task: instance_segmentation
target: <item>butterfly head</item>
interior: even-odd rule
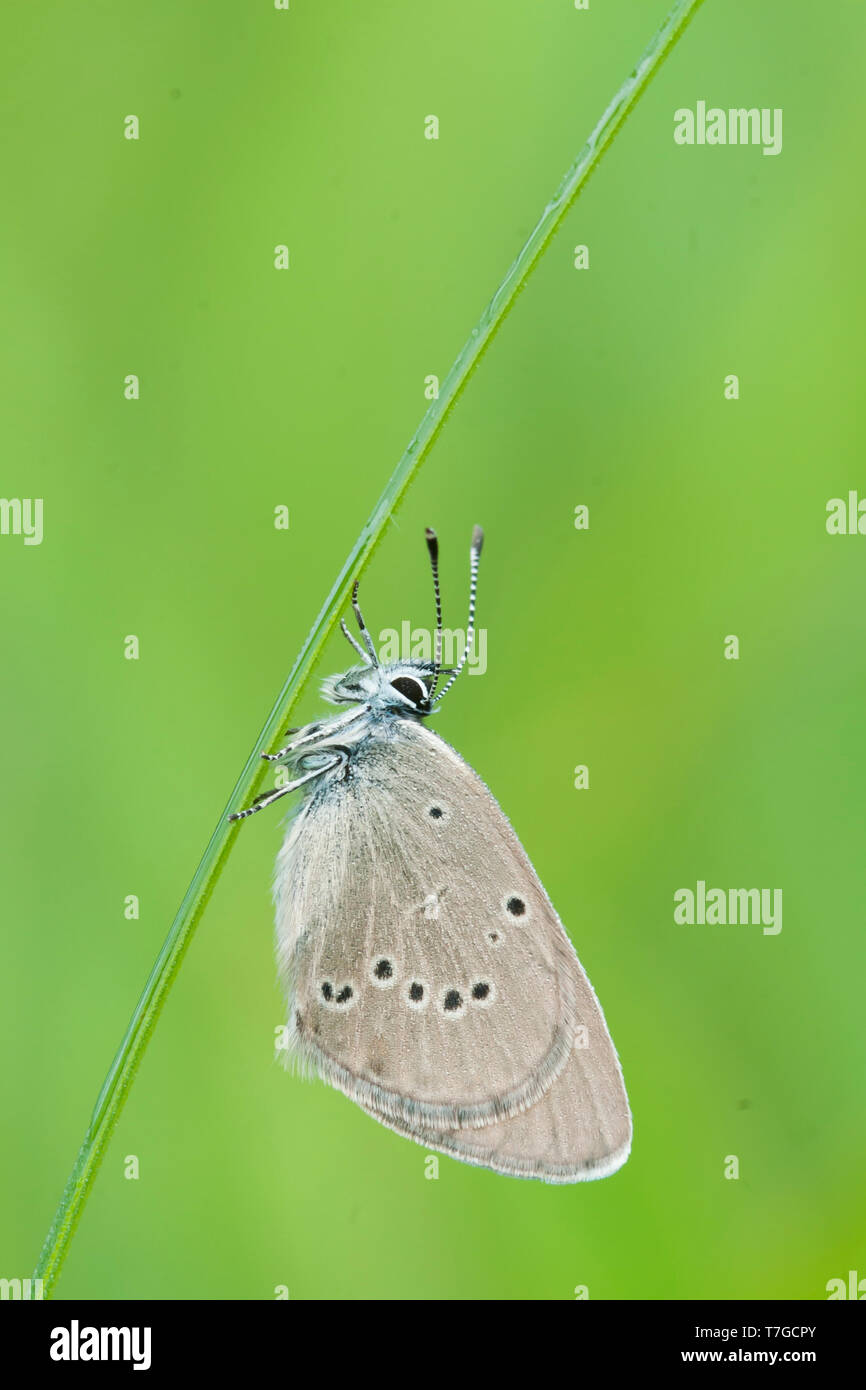
[[[424,717],[432,713],[435,707],[432,694],[437,676],[437,668],[434,662],[419,660],[408,660],[400,662],[378,665],[356,665],[340,676],[328,678],[323,685],[323,696],[334,703],[367,703],[374,712],[390,711],[412,717]],[[438,675],[452,673],[439,669]]]
[[[249,806],[228,816],[233,821],[244,819],[295,789],[347,766],[351,746],[366,738],[372,721],[382,718],[420,720],[434,713],[464,667],[473,644],[477,576],[484,533],[476,526],[473,532],[470,554],[470,584],[469,611],[464,645],[457,667],[442,669],[443,628],[438,566],[438,540],[430,527],[425,532],[434,583],[436,626],[433,660],[410,659],[388,663],[381,662],[358,605],[358,580],[352,588],[352,602],[361,641],[352,636],[343,620],[340,627],[362,661],[343,673],[329,678],[323,683],[322,693],[331,703],[352,705],[356,708],[327,720],[288,731],[293,741],[277,752],[261,754],[267,761],[289,763],[299,775],[281,786],[256,797]]]
[[[342,675],[331,678],[324,683],[323,694],[334,703],[366,703],[375,711],[391,711],[411,717],[424,717],[433,713],[464,667],[473,643],[477,579],[483,536],[482,528],[475,526],[473,533],[470,554],[470,581],[469,612],[463,652],[456,667],[443,669],[441,664],[443,632],[438,563],[438,542],[435,532],[428,527],[425,534],[433,576],[436,619],[434,659],[429,661],[415,659],[386,664],[381,663],[362,615],[358,601],[358,581],[353,585],[352,604],[359,630],[361,643],[351,635],[343,620],[341,626],[343,633],[362,659],[362,665],[356,665]],[[442,677],[445,683],[438,688]]]

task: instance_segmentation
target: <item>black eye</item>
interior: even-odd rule
[[[427,699],[428,693],[426,688],[421,681],[413,677],[404,675],[396,678],[391,684],[392,688],[415,704],[419,704]]]

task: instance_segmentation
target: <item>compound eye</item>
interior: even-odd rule
[[[428,697],[428,691],[420,680],[412,676],[404,675],[396,678],[391,684],[392,688],[416,705],[425,702]]]

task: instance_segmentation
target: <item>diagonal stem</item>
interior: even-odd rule
[[[596,124],[471,333],[404,452],[373,511],[351,549],[271,711],[221,815],[167,935],[100,1092],[82,1144],[36,1266],[34,1277],[43,1280],[43,1296],[50,1296],[107,1145],[118,1120],[147,1043],[190,942],[235,841],[239,824],[229,824],[226,816],[248,800],[264,775],[261,751],[272,751],[346,602],[352,581],[368,563],[390,520],[471,375],[585,183],[650,80],[685,29],[703,0],[677,0],[665,21]]]

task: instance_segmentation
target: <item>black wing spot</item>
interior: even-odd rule
[[[353,991],[350,985],[346,985],[336,994],[336,1004],[346,1004],[353,996]]]
[[[330,1002],[333,997],[333,988],[330,982],[326,981],[321,984],[321,993],[326,1002]]]
[[[509,913],[514,916],[520,917],[526,914],[526,904],[519,896],[510,896],[507,901],[506,906]]]
[[[428,1005],[429,988],[425,981],[410,978],[403,997],[407,1006],[415,1012],[421,1012],[426,1009]]]
[[[460,1009],[462,1002],[462,998],[458,990],[452,989],[446,992],[443,1002],[443,1007],[446,1012],[455,1012]]]
[[[477,982],[473,987],[471,992],[473,1000],[481,1001],[486,999],[490,993],[490,985],[485,982]]]
[[[495,944],[499,941],[500,937],[498,932],[492,931],[488,933],[488,938],[491,942],[491,943]]]
[[[444,814],[442,808],[436,805],[430,807],[429,814],[432,818],[437,819],[441,818]]]
[[[390,961],[383,957],[376,962],[374,973],[377,979],[382,980],[392,979],[393,975],[393,967]]]

